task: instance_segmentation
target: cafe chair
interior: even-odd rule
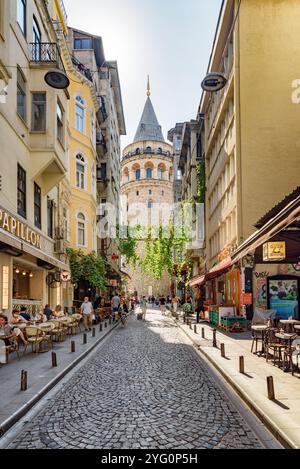
[[[42,344],[44,343],[48,343],[48,337],[46,336],[45,335],[43,331],[36,327],[31,326],[33,327],[27,327],[25,328],[25,332],[27,340],[27,344],[31,345],[32,349],[32,353],[38,353],[42,351]],[[25,355],[27,349],[27,345],[25,347],[24,353]]]
[[[74,334],[82,332],[81,331],[81,325],[82,315],[80,314],[74,314],[71,316],[72,322],[72,330]]]
[[[19,346],[18,337],[13,337],[9,339],[9,345],[6,345],[4,341],[0,338],[1,341],[3,341],[3,345],[0,341],[0,345],[1,349],[4,348],[6,355],[6,363],[8,363],[9,355],[15,352],[16,352],[18,358],[20,361]]]
[[[268,329],[266,332],[266,362],[268,362],[269,356],[271,350],[271,354],[273,357],[273,361],[274,367],[276,364],[276,360],[277,360],[282,363],[284,358],[283,358],[285,350],[286,350],[286,345],[281,344],[279,340],[275,335],[278,330],[274,329]]]
[[[299,366],[300,346],[300,337],[298,337],[293,340],[291,347],[287,348],[284,355],[285,365],[284,369],[291,369],[292,373],[292,376],[294,376],[295,369],[299,370]]]

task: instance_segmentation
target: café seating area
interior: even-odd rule
[[[277,320],[273,319],[265,323],[257,324],[253,324],[251,328],[252,334],[252,343],[251,352],[261,357],[265,358],[266,362],[272,361],[273,365],[279,367],[285,372],[291,372],[293,376],[296,371],[300,372],[299,367],[300,345],[300,321],[293,319]]]

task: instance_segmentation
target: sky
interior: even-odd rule
[[[138,0],[64,0],[68,16],[68,25],[102,37],[106,60],[117,60],[118,64],[127,134],[122,140],[122,148],[133,141],[146,100],[147,75],[150,75],[151,99],[166,140],[167,132],[178,122],[188,121],[196,117],[201,95],[201,82],[206,73],[222,1],[214,0]]]

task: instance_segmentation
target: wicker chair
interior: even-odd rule
[[[4,340],[0,338],[3,342],[3,345],[1,342],[0,345],[1,349],[3,347],[5,351],[6,357],[6,364],[8,361],[9,355],[15,352],[16,352],[18,358],[20,361],[19,347],[19,343],[17,337],[13,337],[9,339],[9,344],[5,344]]]
[[[31,344],[33,354],[34,353],[38,353],[43,350],[42,349],[42,344],[45,343],[49,344],[47,335],[46,337],[44,333],[44,332],[37,327],[31,326],[32,327],[27,327],[25,328],[25,332],[27,339],[27,345],[25,346],[24,355],[26,352],[28,343],[29,344]],[[49,346],[48,349],[49,351]]]

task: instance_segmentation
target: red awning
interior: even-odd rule
[[[218,264],[214,267],[206,274],[205,279],[206,280],[211,280],[220,276],[229,271],[233,264],[231,257],[227,258],[225,260]]]
[[[205,283],[205,275],[202,275],[202,276],[192,279],[188,284],[188,286],[193,287],[198,286],[199,284],[199,286]]]

